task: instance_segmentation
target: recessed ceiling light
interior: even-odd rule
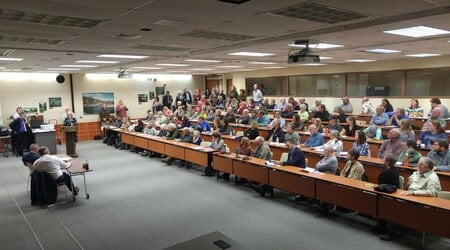
[[[61,65],[58,67],[62,67],[77,68],[94,68],[98,66],[95,65]]]
[[[121,62],[119,61],[109,61],[93,60],[78,60],[80,61],[76,61],[76,63],[91,63],[106,64],[113,64]]]
[[[125,55],[109,54],[103,54],[96,57],[109,58],[117,58],[134,59],[141,59],[148,58],[148,56],[132,55]]]
[[[199,68],[197,69],[191,69],[189,70],[196,71],[209,71],[214,69],[204,68]]]
[[[274,62],[249,62],[249,64],[255,64],[268,65],[272,65],[277,63]]]
[[[182,67],[191,66],[188,64],[172,64],[166,63],[162,63],[160,64],[156,64],[154,65],[163,66],[169,66],[178,67]]]
[[[443,54],[438,54],[424,53],[421,53],[417,54],[413,54],[407,55],[405,56],[412,57],[429,57],[440,56]]]
[[[218,68],[242,68],[243,66],[228,65],[223,65],[225,66],[215,66]]]
[[[424,26],[416,26],[414,27],[410,27],[406,28],[398,29],[383,31],[383,33],[386,33],[398,35],[412,37],[422,37],[440,35],[445,34],[449,34],[450,32],[450,31],[435,28]]]
[[[262,67],[265,69],[280,69],[285,67],[275,66],[271,66],[269,67]]]
[[[320,56],[320,60],[330,60],[335,58],[333,57]]]
[[[327,64],[317,63],[309,63],[305,64],[301,64],[300,66],[303,66],[301,65],[306,66],[320,66],[325,65]]]
[[[151,70],[156,70],[161,69],[163,68],[157,67],[131,67],[131,69],[136,69]]]
[[[372,62],[377,60],[365,59],[353,59],[351,60],[345,60],[348,62]]]
[[[0,57],[0,61],[21,61],[24,59],[22,58],[14,58]]]
[[[335,48],[342,47],[345,45],[333,44],[324,43],[320,43],[318,44],[309,44],[309,48],[322,49]],[[289,46],[294,47],[306,47],[306,45],[302,44],[289,44]]]
[[[81,70],[81,68],[47,68],[47,70],[56,71],[74,71]]]
[[[371,49],[369,50],[364,50],[367,52],[374,53],[389,54],[393,53],[397,53],[402,52],[398,50],[382,49]]]
[[[168,71],[171,73],[188,73],[188,71]]]
[[[218,62],[222,62],[218,60],[214,60],[200,59],[187,59],[184,61],[193,62],[209,62],[213,63]]]
[[[235,53],[230,53],[227,55],[243,56],[251,56],[258,57],[271,56],[275,54],[267,53],[250,52],[233,52]]]

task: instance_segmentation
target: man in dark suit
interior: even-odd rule
[[[21,113],[19,117],[12,122],[9,125],[15,138],[16,146],[16,151],[19,156],[23,156],[23,151],[27,151],[28,150],[31,143],[33,143],[33,137],[31,128],[29,126],[26,121],[26,115],[25,113]]]
[[[166,93],[163,97],[162,103],[164,107],[166,107],[171,108],[173,100],[172,96],[171,96],[169,91],[166,91]]]
[[[304,153],[298,148],[293,140],[287,140],[286,142],[286,146],[287,146],[289,150],[288,157],[287,161],[282,162],[278,161],[274,161],[276,165],[277,164],[285,165],[296,166],[300,168],[305,168],[306,166]]]
[[[40,156],[39,152],[40,146],[37,144],[34,143],[30,145],[30,152],[24,154],[22,158],[24,165],[28,166],[27,164],[33,165],[33,164],[36,160],[40,158]]]
[[[190,92],[187,88],[184,88],[183,96],[184,98],[185,103],[190,104],[192,104],[193,100],[192,96]]]
[[[278,120],[274,120],[272,130],[269,131],[269,135],[267,136],[266,140],[270,142],[276,142],[283,143],[284,141],[285,134],[280,126],[280,124]]]

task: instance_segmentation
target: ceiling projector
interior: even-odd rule
[[[125,68],[121,68],[118,73],[118,78],[121,79],[127,79],[132,78],[132,74],[129,73]]]
[[[296,63],[301,64],[316,63],[320,63],[320,59],[319,55],[310,54],[309,45],[309,40],[296,40],[295,43],[297,45],[302,45],[305,47],[301,50],[293,50],[289,51],[287,60],[288,64],[292,64]]]

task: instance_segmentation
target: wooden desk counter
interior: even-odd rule
[[[306,173],[302,172],[300,168],[292,166],[273,166],[269,171],[269,184],[274,187],[283,190],[296,194],[303,195],[308,197],[315,198],[315,180],[312,176],[317,175],[317,173]]]
[[[122,143],[132,145],[134,145],[134,137],[131,133],[127,132],[122,132],[121,135]]]
[[[234,174],[240,177],[247,178],[245,179],[256,181],[262,184],[269,184],[268,175],[269,168],[265,164],[265,160],[260,159],[251,157],[247,160],[243,160],[242,158],[235,158],[235,154],[220,154],[216,156],[219,156],[233,160],[233,174]]]
[[[134,138],[134,146],[144,149],[149,150],[149,146],[148,145],[150,141],[149,140],[146,136],[145,138],[145,134],[141,133],[139,134],[137,134]]]

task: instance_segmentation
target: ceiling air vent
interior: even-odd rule
[[[137,39],[141,37],[141,35],[133,34],[118,34],[111,36],[114,38],[124,39],[131,40]]]
[[[311,2],[305,2],[300,4],[288,7],[270,12],[272,14],[288,17],[306,20],[323,23],[333,24],[342,22],[355,20],[367,17],[369,16],[365,14],[324,5]]]
[[[196,38],[212,39],[216,40],[235,41],[240,41],[247,40],[255,37],[252,36],[235,34],[218,32],[211,31],[207,31],[198,29],[193,31],[182,34],[180,36]]]
[[[169,51],[180,52],[189,50],[191,50],[187,48],[173,47],[162,46],[144,45],[138,45],[131,48],[136,49],[152,50],[165,51]]]
[[[63,40],[52,39],[42,38],[22,37],[15,36],[1,35],[0,33],[0,41],[18,42],[22,43],[35,44],[47,44],[56,45],[61,43],[65,41]]]

